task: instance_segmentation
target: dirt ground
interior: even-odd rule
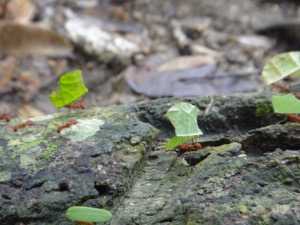
[[[83,97],[86,107],[113,105],[171,96],[197,96],[260,91],[264,88],[260,79],[260,72],[267,59],[279,52],[298,50],[299,36],[296,30],[300,26],[297,20],[300,14],[298,1],[228,0],[166,0],[162,1],[140,0],[117,0],[103,1],[89,0],[85,1],[67,0],[53,1],[33,1],[35,10],[30,19],[22,23],[29,27],[38,23],[48,26],[48,29],[67,41],[56,42],[48,36],[36,31],[33,36],[23,34],[21,29],[5,29],[11,21],[18,23],[25,18],[30,9],[16,12],[20,17],[9,18],[6,14],[10,13],[7,1],[1,1],[0,54],[0,110],[7,112],[12,116],[26,117],[56,112],[57,110],[50,102],[49,96],[52,91],[57,91],[59,76],[74,69],[82,70],[84,82],[90,91]],[[43,36],[47,36],[47,42],[44,42]],[[108,38],[102,40],[103,35]]]

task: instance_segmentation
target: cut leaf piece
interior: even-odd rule
[[[57,94],[54,90],[51,94],[50,97],[51,102],[54,106],[60,108],[75,102],[80,98],[86,93],[88,92],[88,90],[84,84],[82,79],[82,75],[80,70],[75,70],[61,76],[61,77],[59,81],[59,89]]]
[[[270,60],[267,62],[263,69],[262,74],[263,79],[266,85],[267,84],[268,85],[272,83],[282,79],[287,76],[292,74],[299,75],[300,69],[300,52],[298,51],[294,51],[296,52],[291,52],[279,54],[275,56]]]
[[[77,221],[96,222],[105,222],[111,220],[112,216],[112,215],[109,211],[102,209],[94,208],[90,207],[78,206],[74,206],[72,207],[71,207],[67,210],[66,215],[67,218],[73,221]]]
[[[300,100],[297,99],[292,93],[285,95],[276,95],[272,96],[272,99],[271,99],[273,107],[275,113],[289,114],[294,113],[300,113]]]
[[[168,141],[165,145],[165,148],[171,150],[172,150],[178,146],[185,143],[189,141],[197,138],[198,136],[198,135],[196,136],[181,137],[175,136]]]
[[[201,135],[203,134],[201,130],[199,129],[197,121],[197,118],[199,110],[198,108],[190,104],[185,102],[181,102],[173,106],[167,111],[166,115],[171,122],[175,129],[176,136],[181,137],[187,137]]]

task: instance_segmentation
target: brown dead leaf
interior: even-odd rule
[[[136,92],[144,94],[151,97],[175,96],[179,97],[184,96],[193,96],[209,94],[214,92],[215,87],[206,84],[212,81],[205,78],[211,77],[215,74],[216,70],[216,66],[212,64],[204,66],[200,67],[195,67],[183,70],[170,71],[164,72],[158,72],[141,67],[131,66],[125,71],[125,78],[130,87]]]
[[[17,110],[19,114],[23,117],[28,118],[26,117],[40,116],[45,115],[44,113],[34,107],[29,105],[30,104],[24,104]]]
[[[16,22],[22,23],[26,23],[30,21],[33,18],[36,11],[36,5],[31,2],[33,1],[29,0],[10,0],[6,3],[4,13],[4,19],[8,20],[12,20]]]
[[[213,64],[208,64],[208,65],[197,67],[193,67],[182,70],[176,70],[164,72],[158,72],[155,70],[139,66],[129,66],[124,73],[124,76],[129,86],[136,92],[152,97],[158,97],[173,96],[177,97],[192,96],[201,96],[208,95],[225,94],[257,90],[257,84],[250,81],[248,76],[241,76],[222,74],[217,74],[217,67]]]
[[[64,38],[56,33],[50,30],[35,24],[20,24],[15,22],[3,21],[0,24],[0,54],[20,56],[21,55],[37,55],[58,56],[62,56],[71,55],[72,47],[68,40]]]

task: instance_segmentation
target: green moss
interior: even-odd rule
[[[0,182],[6,182],[10,180],[11,176],[11,172],[6,171],[2,171],[1,173],[0,171]]]
[[[271,224],[270,216],[266,215],[264,215],[262,216],[263,220],[261,224],[262,225],[267,225]]]
[[[131,145],[135,145],[140,143],[141,141],[141,137],[137,136],[133,137],[131,137],[130,142]]]
[[[246,214],[248,210],[247,206],[243,205],[238,205],[240,206],[237,206],[239,212],[243,214]]]
[[[189,225],[196,225],[196,223],[192,221],[190,221],[186,224]]]
[[[35,141],[25,142],[21,142],[22,144],[18,147],[18,151],[25,151],[29,149],[38,145],[39,145],[40,141],[41,140],[33,140]]]
[[[46,141],[49,139],[48,134],[48,132],[45,132],[42,136],[38,136],[40,137],[36,139],[33,139],[37,137],[31,137],[25,140],[15,139],[15,141],[10,143],[13,148],[10,148],[11,152],[11,156],[10,154],[11,159],[15,159],[18,154],[19,156],[18,152],[22,151],[23,152],[27,151],[35,147],[40,146],[45,146],[40,156],[41,156],[42,159],[48,159],[52,158],[49,156],[53,155],[58,148],[61,142],[56,140],[56,141],[50,140],[52,141]],[[21,160],[20,164],[21,163],[23,167],[30,164],[27,158],[26,157],[22,159]],[[28,154],[28,155],[33,154],[35,153],[33,152],[29,153]],[[32,156],[36,158],[37,155]]]
[[[21,155],[20,158],[20,167],[22,168],[26,168],[31,165],[34,165],[36,161],[34,158],[29,155]]]
[[[258,117],[266,115],[272,112],[273,112],[273,110],[271,104],[268,104],[264,102],[265,103],[261,102],[257,102],[256,105],[256,117]]]
[[[15,159],[17,156],[17,155],[14,151],[11,155],[11,159]]]
[[[59,141],[48,143],[45,141],[44,143],[46,147],[43,152],[42,152],[40,156],[41,156],[42,159],[47,160],[51,159],[53,155],[59,147],[61,143],[60,141]]]
[[[101,126],[105,124],[104,120],[101,120],[93,118],[91,119],[78,119],[77,121],[78,123],[74,125],[67,129],[62,130],[60,134],[62,136],[66,138],[68,138],[75,142],[79,141],[83,141],[88,138],[94,136],[101,128]]]
[[[286,181],[285,178],[281,175],[278,176],[278,181],[282,183],[283,185]]]

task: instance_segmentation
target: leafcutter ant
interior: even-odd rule
[[[27,127],[25,126],[29,126],[33,125],[33,122],[31,120],[27,120],[27,121],[21,123],[17,125],[12,127],[13,131],[16,132],[20,129],[23,128]]]
[[[68,128],[69,128],[73,125],[77,124],[77,121],[75,120],[68,120],[66,123],[58,127],[57,128],[57,133],[60,133],[63,129]]]
[[[79,109],[83,110],[85,109],[85,105],[84,104],[83,99],[79,99],[76,103],[65,106],[67,108],[69,108],[69,112],[71,109]]]
[[[95,223],[91,222],[79,221],[75,221],[75,225],[92,225]]]
[[[294,122],[300,122],[300,117],[295,114],[288,114],[287,117],[288,119]]]
[[[6,122],[10,122],[11,117],[10,116],[6,111],[6,109],[4,109],[3,113],[0,114],[0,120],[5,120]]]
[[[273,83],[272,86],[279,90],[280,92],[287,93],[292,93],[296,98],[300,99],[300,93],[296,92],[289,88],[277,83]],[[290,120],[294,122],[300,122],[300,117],[295,114],[289,114],[288,113],[287,118]]]
[[[194,143],[190,144],[182,144],[178,146],[178,149],[181,151],[196,151],[201,149],[202,147],[203,146],[199,143]]]
[[[199,143],[185,143],[187,144],[182,144],[177,147],[176,151],[178,156],[182,156],[185,152],[196,151],[197,151],[203,148],[201,144]]]
[[[277,89],[278,90],[280,91],[278,92],[285,93],[290,93],[293,91],[291,89],[286,87],[282,85],[277,83],[273,83],[272,86],[273,87]]]
[[[273,83],[272,86],[277,89],[280,91],[278,92],[285,93],[292,93],[295,97],[299,99],[300,97],[300,93],[296,92],[293,90],[289,88],[277,83]]]

